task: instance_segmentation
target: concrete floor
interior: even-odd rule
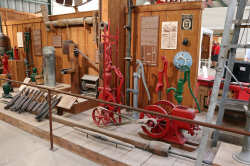
[[[84,165],[89,166],[98,166],[100,165],[93,162],[70,152],[59,147],[55,147],[55,152],[49,151],[50,144],[46,141],[39,138],[23,131],[4,122],[0,121],[0,166],[58,166],[80,166]]]

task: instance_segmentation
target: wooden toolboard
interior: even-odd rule
[[[60,36],[62,40],[72,40],[78,44],[79,49],[90,58],[92,62],[96,62],[96,44],[94,41],[94,32],[93,27],[90,26],[87,28],[83,26],[77,26],[66,28],[56,28],[55,31],[47,31],[42,17],[33,18],[24,20],[8,20],[3,23],[3,27],[4,33],[8,35],[11,43],[11,47],[17,46],[17,32],[25,32],[25,29],[30,28],[31,32],[34,32],[38,30],[41,32],[41,43],[42,47],[47,46],[53,46],[53,36]],[[70,75],[63,75],[60,73],[61,69],[70,67],[69,61],[68,61],[66,56],[62,52],[62,48],[56,46],[55,50],[56,60],[56,82],[70,84]],[[82,12],[70,14],[58,15],[49,17],[51,21],[59,20],[60,19],[75,18],[93,16],[95,11],[89,12]],[[85,59],[81,56],[79,56],[80,75],[88,74],[93,75],[99,75],[96,71],[89,66]],[[36,56],[40,54],[35,53],[35,51],[40,50],[33,47],[31,43],[31,53],[34,65],[33,66],[38,68],[38,73],[41,74],[43,66],[43,56]],[[21,60],[25,58],[24,47],[18,49]],[[95,66],[98,68],[98,65]]]
[[[191,68],[191,82],[193,90],[195,91],[198,72],[199,56],[200,44],[201,24],[202,6],[202,2],[184,2],[180,3],[171,3],[155,5],[136,6],[134,9],[132,25],[132,49],[133,63],[138,59],[142,59],[141,40],[141,19],[146,16],[159,16],[158,41],[157,57],[157,61],[156,65],[151,65],[145,64],[144,67],[146,80],[150,91],[151,97],[151,103],[155,103],[158,99],[158,95],[155,91],[156,86],[157,82],[157,78],[158,72],[162,70],[163,64],[161,60],[161,56],[165,56],[168,62],[168,80],[170,85],[167,87],[175,87],[176,89],[178,79],[183,76],[183,72],[178,71],[173,64],[173,59],[177,52],[182,51],[188,51],[192,56],[193,60],[193,64]],[[177,39],[177,49],[161,49],[162,22],[178,22]],[[184,89],[184,96],[183,105],[190,106],[190,107],[194,106],[194,101],[188,89],[187,82]],[[144,96],[147,96],[145,90],[141,81],[140,80],[139,91],[139,106],[141,107],[147,104],[147,101]],[[185,31],[182,26],[184,15],[186,18],[186,14],[192,16],[192,22],[191,29]],[[189,45],[185,47],[182,43],[186,37],[189,41]],[[166,100],[166,87],[164,87],[162,98]],[[175,101],[173,93],[171,93],[170,101]],[[136,69],[134,64],[131,68],[132,70],[131,75]],[[131,76],[131,85],[133,85],[133,79]],[[188,24],[185,28],[189,29]]]

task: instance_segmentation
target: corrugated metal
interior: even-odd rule
[[[33,13],[40,11],[40,5],[43,4],[48,4],[49,0],[0,0],[0,7],[3,8],[7,8],[14,9],[14,10],[26,12]]]

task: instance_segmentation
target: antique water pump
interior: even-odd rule
[[[110,28],[108,25],[108,30],[106,26],[104,29],[103,42],[103,50],[104,48],[103,58],[104,62],[103,63],[103,87],[99,87],[98,90],[99,90],[99,94],[98,99],[99,99],[120,104],[122,103],[121,98],[121,93],[124,82],[124,77],[119,68],[116,66],[112,64],[112,51],[114,48],[115,52],[115,56],[118,61],[119,57],[118,53],[119,53],[118,47],[119,35],[118,30],[116,34],[117,35],[110,35]],[[109,124],[110,123],[117,124],[115,125],[120,124],[122,120],[120,107],[118,107],[108,104],[100,104],[100,107],[95,108],[92,113],[92,118],[95,124],[99,126],[105,126]],[[116,87],[114,88],[111,87],[112,77],[112,71],[114,72],[115,76],[115,81]]]
[[[149,103],[151,99],[150,95],[146,82],[144,73],[144,69],[143,65],[141,61],[137,59],[136,62],[137,66],[138,64],[137,70],[138,71],[133,73],[134,81],[134,89],[127,89],[127,91],[133,93],[133,107],[137,108],[138,106],[139,89],[139,83],[138,83],[140,78],[142,78],[142,81],[147,94],[147,98]],[[133,115],[135,119],[138,119],[139,117],[139,113],[135,112],[134,111]]]
[[[152,138],[161,140],[172,143],[183,145],[187,142],[187,140],[184,135],[183,132],[185,129],[190,135],[194,135],[196,130],[200,128],[196,125],[190,124],[186,122],[179,121],[150,114],[146,113],[140,113],[140,119],[155,119],[156,123],[153,121],[149,121],[141,126],[144,133],[148,135],[148,136]],[[175,105],[171,102],[166,100],[162,100],[160,97],[160,100],[152,105],[147,105],[144,109],[155,112],[167,115],[175,116],[189,119],[193,120],[195,117],[196,113],[194,109],[187,108],[180,105]],[[163,57],[164,68],[163,71],[158,74],[158,83],[156,87],[156,92],[161,92],[163,88],[163,77],[165,72],[166,74],[167,66],[167,62],[165,58]],[[184,80],[180,81],[181,82],[185,82],[185,78]],[[167,76],[166,78],[166,83],[167,81]],[[158,96],[161,97],[161,95]]]
[[[198,108],[199,112],[201,112],[199,104],[196,97],[195,96],[193,92],[191,87],[190,74],[190,69],[192,65],[192,59],[191,55],[187,52],[178,52],[174,59],[174,64],[177,69],[183,72],[184,72],[184,78],[180,78],[178,81],[177,86],[177,88],[172,87],[167,89],[166,91],[167,95],[172,91],[174,91],[174,96],[179,106],[180,105],[181,105],[183,100],[183,96],[184,88],[185,83],[188,82],[188,87],[191,94],[193,98],[194,99],[197,106],[197,110]]]

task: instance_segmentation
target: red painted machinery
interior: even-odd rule
[[[184,145],[187,141],[183,134],[183,130],[186,130],[190,135],[194,135],[196,130],[200,128],[196,125],[190,124],[186,122],[176,120],[172,120],[168,118],[161,117],[150,114],[142,113],[140,113],[140,119],[154,119],[157,121],[148,120],[147,123],[142,125],[142,130],[150,137],[155,139],[159,139],[164,141],[177,144]],[[189,119],[193,120],[195,117],[196,112],[194,109],[190,109],[179,105],[175,105],[169,101],[165,100],[161,100],[155,103],[156,104],[146,106],[144,109],[155,112],[167,115],[175,116]],[[158,77],[158,81],[156,91],[159,92],[163,90],[163,75],[165,72],[166,79],[166,83],[168,82],[167,79],[167,62],[165,58],[164,57],[162,58],[164,65],[163,71],[159,72]]]
[[[4,54],[2,58],[3,70],[2,74],[3,73],[4,74],[8,74],[9,73],[8,64],[8,60],[9,58],[7,54]]]
[[[108,25],[108,30],[104,27],[103,44],[104,52],[103,57],[104,61],[103,70],[103,87],[99,87],[98,90],[99,90],[99,94],[98,99],[104,100],[110,102],[121,104],[121,95],[122,87],[124,83],[124,78],[118,67],[112,65],[112,50],[115,46],[116,57],[116,61],[119,59],[118,54],[118,45],[119,33],[118,30],[116,36],[110,35],[110,29]],[[100,104],[99,107],[95,108],[92,113],[92,118],[95,124],[99,126],[105,126],[111,123],[116,124],[120,124],[122,120],[121,116],[120,107],[116,107],[112,105],[106,104]],[[116,88],[111,89],[112,71],[114,71],[115,75],[116,75]],[[118,76],[119,79],[117,79]]]
[[[164,81],[163,83],[164,76],[165,74],[165,79],[166,87],[168,87],[168,82],[167,71],[168,63],[165,56],[160,57],[162,58],[163,64],[164,64],[163,69],[162,71],[158,73],[158,81],[156,87],[156,89],[155,89],[158,94],[159,99],[161,99],[161,94],[163,90],[164,86]]]
[[[172,119],[156,116],[149,114],[141,113],[140,115],[140,119],[147,119],[151,118],[156,119],[157,123],[156,124],[152,121],[148,121],[146,124],[142,125],[142,129],[146,134],[152,138],[161,140],[172,143],[184,145],[187,141],[183,134],[183,130],[185,130],[189,132],[187,133],[193,136],[195,134],[195,130],[197,130],[200,128],[196,125],[190,124],[186,122],[175,120],[170,120]],[[168,101],[162,100],[153,105],[149,105],[144,108],[145,109],[150,111],[157,112],[162,114],[180,117],[189,119],[193,120],[195,117],[195,113],[196,113],[194,109],[190,109],[186,107],[180,106],[176,106],[172,103]]]

